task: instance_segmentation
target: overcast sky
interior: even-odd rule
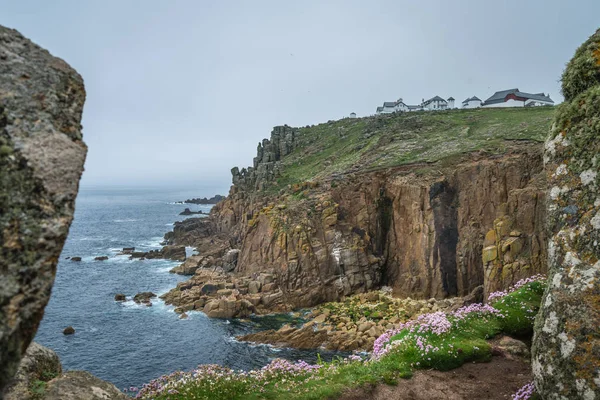
[[[341,118],[354,111],[360,116],[373,114],[379,104],[402,97],[409,105],[437,95],[456,98],[458,103],[474,94],[484,100],[496,91],[516,87],[523,91],[549,93],[556,102],[561,101],[558,78],[574,49],[598,28],[600,11],[599,0],[481,1],[382,1],[310,1],[90,0],[0,0],[0,24],[16,29],[78,70],[85,80],[87,95],[83,119],[84,139],[89,147],[83,186],[187,186],[202,195],[228,191],[231,166],[250,166],[258,142],[277,124],[300,126]]]

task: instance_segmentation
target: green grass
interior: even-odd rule
[[[491,360],[491,347],[487,340],[500,333],[532,334],[533,319],[539,307],[544,287],[540,280],[527,284],[497,300],[489,307],[474,305],[478,312],[444,314],[434,313],[423,316],[420,323],[410,322],[396,331],[385,334],[380,343],[389,348],[378,358],[361,361],[340,358],[329,363],[321,363],[317,370],[299,368],[295,371],[288,371],[293,365],[283,361],[280,367],[246,373],[238,373],[218,366],[205,366],[193,373],[178,373],[163,377],[150,385],[168,385],[172,393],[153,394],[148,392],[141,398],[166,400],[209,399],[213,400],[258,399],[312,400],[337,398],[344,390],[370,384],[385,383],[394,385],[399,384],[399,378],[410,378],[415,369],[432,368],[443,371],[453,369],[469,361],[484,362]]]
[[[526,141],[543,142],[549,130],[554,111],[554,107],[539,107],[535,108],[453,110],[434,112],[422,112],[388,115],[358,119],[343,119],[300,129],[293,152],[282,159],[282,174],[271,190],[275,191],[291,184],[313,181],[354,170],[366,171],[418,163],[437,163],[456,159],[468,153],[482,151],[491,154],[502,154],[514,145],[514,141]]]

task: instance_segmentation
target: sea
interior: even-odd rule
[[[168,273],[178,262],[166,260],[131,260],[127,255],[117,255],[125,247],[133,247],[142,251],[161,248],[164,233],[172,229],[173,223],[188,217],[178,215],[187,207],[194,211],[210,212],[211,205],[177,204],[180,201],[201,195],[190,191],[111,189],[81,189],[77,199],[75,216],[57,268],[56,278],[51,297],[35,339],[39,343],[56,351],[60,357],[64,370],[85,370],[116,385],[119,389],[138,387],[154,378],[180,370],[191,370],[202,364],[216,364],[238,370],[260,368],[276,358],[314,362],[320,357],[325,360],[335,357],[336,353],[313,350],[279,349],[266,345],[257,345],[235,341],[236,335],[279,327],[286,323],[300,323],[296,316],[286,314],[255,317],[243,320],[210,319],[201,312],[188,311],[189,319],[180,319],[172,306],[167,306],[161,299],[152,299],[153,306],[138,305],[131,300],[136,293],[146,291],[162,295],[188,277]],[[118,293],[125,293],[128,301],[116,302],[113,297]],[[76,330],[74,335],[63,335],[63,329],[70,325]],[[96,256],[109,256],[107,261],[94,261]],[[70,261],[75,256],[83,258],[80,262]],[[195,249],[187,248],[188,255],[192,255]]]

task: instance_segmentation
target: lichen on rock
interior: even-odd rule
[[[533,370],[537,392],[545,399],[583,398],[587,400],[600,399],[600,271],[600,230],[595,222],[600,214],[600,94],[600,29],[575,52],[563,75],[563,91],[566,101],[557,110],[550,136],[546,144],[545,161],[550,194],[547,209],[548,225],[550,238],[548,249],[549,282],[536,323],[533,351]]]
[[[2,276],[0,280],[0,391],[5,387],[16,371],[20,360],[35,334],[50,296],[58,259],[73,217],[74,206],[87,149],[82,140],[81,122],[85,93],[82,77],[67,64],[25,38],[17,31],[0,26],[0,269]]]

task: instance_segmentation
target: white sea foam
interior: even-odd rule
[[[140,221],[137,219],[116,219],[112,221],[118,223],[129,222],[135,222]]]

